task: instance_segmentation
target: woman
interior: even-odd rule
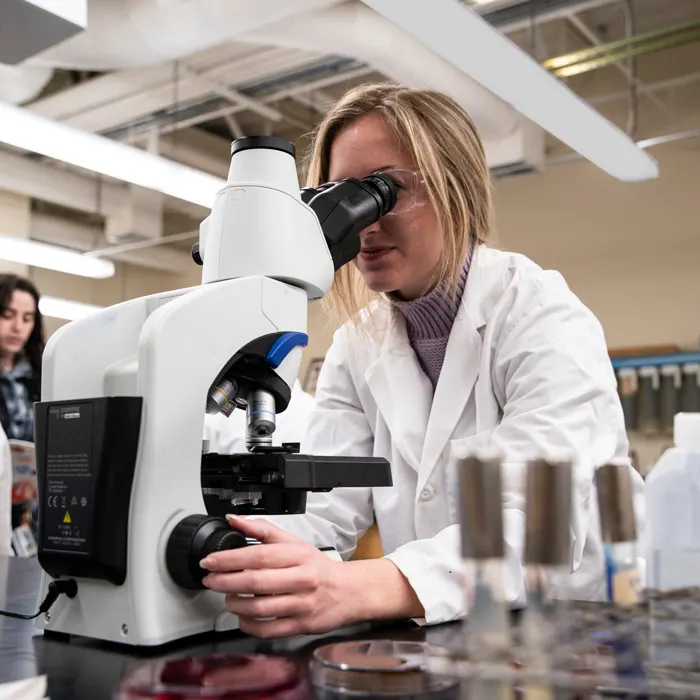
[[[40,399],[41,377],[41,360],[44,347],[43,327],[39,303],[39,293],[30,281],[16,275],[1,274],[0,281],[0,423],[8,438],[34,442],[33,403]]]
[[[349,265],[338,273],[329,300],[349,320],[337,331],[321,372],[305,451],[318,454],[382,456],[392,462],[393,488],[339,490],[310,496],[306,515],[264,521],[231,518],[231,525],[264,544],[205,558],[207,587],[227,594],[228,609],[239,616],[241,630],[264,638],[322,632],[361,620],[411,618],[430,624],[454,620],[468,614],[463,586],[456,479],[458,462],[478,444],[494,445],[504,453],[503,502],[508,571],[507,595],[514,604],[525,599],[521,561],[524,514],[523,461],[530,456],[571,451],[576,455],[570,575],[553,584],[553,594],[595,599],[604,589],[602,552],[595,509],[590,510],[593,469],[611,458],[626,458],[628,448],[622,412],[601,326],[555,272],[545,272],[525,257],[488,248],[491,203],[488,170],[481,141],[470,118],[455,102],[440,93],[377,84],[352,90],[328,113],[317,133],[310,163],[309,185],[386,170],[401,188],[396,208],[362,233],[356,271]],[[334,545],[346,560],[375,516],[386,556],[370,561],[333,562],[313,547]],[[381,297],[362,312],[372,293]]]

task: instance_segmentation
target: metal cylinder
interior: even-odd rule
[[[248,449],[256,445],[271,445],[272,437],[276,427],[276,405],[274,396],[268,391],[261,389],[255,389],[249,392],[246,411],[247,417],[247,427],[246,442]]]
[[[618,390],[623,410],[625,425],[628,430],[635,430],[637,426],[638,398],[638,378],[636,368],[622,368],[617,372],[618,384]]]
[[[630,467],[625,463],[608,463],[598,468],[594,475],[597,494],[602,540],[608,544],[637,541],[637,534],[632,477]]]
[[[648,366],[639,368],[639,405],[638,428],[644,435],[652,436],[657,434],[659,429],[659,420],[658,399],[660,380],[659,371],[656,366]]]
[[[487,453],[482,451],[466,458],[460,464],[459,480],[460,490],[460,513],[462,552],[465,559],[485,560],[504,557],[505,550],[503,532],[501,472],[501,455],[494,452]]]
[[[525,564],[533,564],[545,566],[562,566],[570,563],[571,555],[572,470],[570,461],[547,459],[536,459],[528,462],[526,482],[526,514],[524,560]]]
[[[214,415],[219,413],[235,396],[237,391],[237,385],[229,379],[224,379],[212,388],[207,399],[206,413]]]
[[[681,412],[694,413],[700,412],[700,364],[694,363],[690,363],[683,366],[681,408]]]

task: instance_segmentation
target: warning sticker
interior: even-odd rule
[[[42,496],[45,500],[44,523],[42,530],[42,549],[83,554],[91,554],[93,512],[87,504],[92,502],[92,493],[94,477],[92,448],[93,440],[93,404],[87,403],[54,406],[49,409],[46,452],[45,482]]]

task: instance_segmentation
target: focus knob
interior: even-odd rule
[[[166,549],[166,566],[173,581],[182,588],[193,590],[204,588],[202,580],[208,572],[199,566],[199,562],[208,555],[215,552],[246,546],[248,542],[243,535],[231,529],[226,520],[222,518],[203,515],[191,515],[180,521],[175,527],[170,535]]]
[[[200,253],[200,248],[199,243],[195,243],[192,248],[191,252],[194,262],[198,265],[203,266],[203,260]]]

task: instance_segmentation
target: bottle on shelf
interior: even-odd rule
[[[678,413],[674,420],[674,446],[666,450],[646,478],[648,556],[647,561],[647,585],[651,593],[675,591],[678,598],[680,589],[692,589],[700,586],[700,413]],[[651,600],[651,632],[652,654],[654,659],[685,663],[698,661],[695,648],[700,649],[700,603],[696,597],[685,600]],[[680,601],[682,607],[684,620],[672,613]],[[676,649],[673,639],[684,639],[684,644]]]

